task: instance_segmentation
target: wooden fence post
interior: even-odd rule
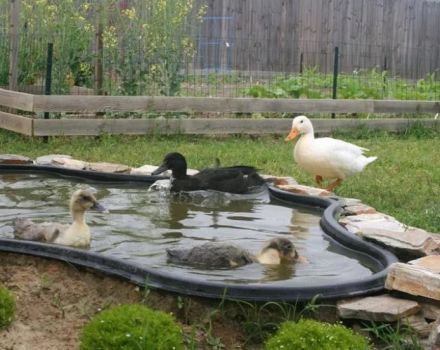
[[[20,13],[20,0],[10,0],[10,14],[9,37],[10,41],[9,50],[9,89],[16,91],[18,88],[18,64],[19,42],[19,35]]]

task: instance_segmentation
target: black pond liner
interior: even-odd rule
[[[336,217],[342,210],[339,202],[335,199],[294,194],[269,185],[269,192],[271,197],[290,206],[297,205],[324,209],[320,224],[325,233],[344,246],[357,252],[361,255],[367,256],[378,271],[369,276],[341,283],[337,280],[332,284],[316,286],[294,287],[288,287],[265,285],[229,285],[225,283],[195,280],[184,278],[175,273],[165,272],[85,250],[56,245],[13,239],[0,239],[0,251],[25,254],[55,259],[123,278],[137,285],[160,289],[181,294],[213,298],[221,298],[252,301],[305,301],[318,297],[322,299],[330,299],[374,293],[382,290],[389,265],[398,260],[392,253],[373,244],[363,241],[345,229],[337,222]],[[150,184],[165,177],[118,174],[70,169],[52,166],[30,165],[10,165],[1,164],[0,173],[45,173],[98,181],[131,183],[132,182]]]

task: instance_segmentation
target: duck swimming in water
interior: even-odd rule
[[[166,155],[162,163],[151,175],[157,175],[167,170],[172,170],[170,191],[175,192],[185,191],[212,190],[241,194],[248,193],[252,188],[264,185],[266,180],[259,176],[255,168],[251,166],[235,166],[227,167],[207,168],[192,176],[187,175],[187,165],[186,160],[182,154],[175,152]]]
[[[269,241],[269,243],[255,256],[246,250],[233,245],[209,242],[189,249],[167,249],[167,255],[170,262],[196,266],[213,269],[218,268],[232,268],[241,266],[256,262],[263,264],[269,264],[276,265],[285,262],[293,262],[299,258],[298,254],[293,244],[289,239],[283,238],[276,238]]]
[[[103,212],[107,211],[103,206],[99,204],[92,192],[88,190],[81,189],[74,192],[71,197],[70,202],[70,211],[73,218],[72,224],[68,225],[50,222],[36,223],[29,219],[16,219],[14,222],[14,237],[18,239],[38,241],[46,242],[75,247],[88,247],[90,244],[90,230],[85,221],[85,211],[89,209],[94,209]]]
[[[328,137],[322,138],[315,138],[313,126],[310,120],[305,116],[298,116],[293,119],[291,131],[285,140],[288,141],[295,139],[299,134],[299,139],[294,148],[294,159],[298,163],[299,167],[313,175],[318,185],[321,186],[324,178],[335,179],[335,181],[329,184],[326,190],[331,191],[340,184],[346,177],[354,175],[361,172],[368,164],[376,160],[378,157],[367,157],[363,155],[368,149],[340,140]]]

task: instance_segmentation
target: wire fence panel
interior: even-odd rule
[[[440,13],[440,3],[427,0],[414,3],[409,0],[315,0],[268,1],[264,0],[205,0],[180,0],[170,1],[158,0],[138,1],[134,0],[76,1],[21,0],[20,26],[17,39],[19,48],[18,83],[20,91],[43,94],[46,73],[47,43],[53,43],[52,94],[163,95],[236,97],[242,96],[296,98],[331,98],[336,88],[336,98],[369,99],[417,99],[440,100],[440,28],[437,23]],[[0,0],[0,86],[9,86],[9,52],[12,38],[9,34],[9,18],[10,0]],[[334,86],[335,47],[339,48],[337,86]]]

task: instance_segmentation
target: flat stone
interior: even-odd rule
[[[154,165],[147,165],[149,164],[136,168],[132,168],[130,172],[130,174],[135,175],[152,175],[150,174],[158,168],[158,167]],[[167,171],[161,174],[161,176],[171,176],[171,173],[168,169]]]
[[[359,319],[363,320],[374,321],[393,322],[408,316],[416,314],[420,309],[420,305],[415,301],[396,298],[388,295],[382,295],[378,296],[373,296],[350,301],[342,301],[337,304],[338,313],[341,318]]]
[[[370,206],[361,203],[359,204],[351,205],[343,207],[343,214],[346,215],[352,215],[369,214],[373,214],[377,213],[376,209]]]
[[[295,185],[298,183],[297,182],[294,178],[290,177],[284,177],[268,175],[261,175],[262,178],[266,181],[273,184],[274,186],[287,185]]]
[[[423,268],[434,273],[440,274],[440,255],[431,255],[429,256],[423,257],[418,259],[409,261],[408,264],[410,264],[418,267]]]
[[[392,217],[381,213],[374,214],[362,214],[342,217],[339,222],[345,226],[349,231],[354,233],[367,240],[369,240],[387,247],[394,251],[402,259],[407,260],[411,258],[424,256],[434,254],[440,254],[440,245],[432,237],[432,235],[424,230],[404,225],[399,222]]]
[[[313,187],[302,185],[296,184],[298,185],[277,185],[279,186],[276,186],[282,190],[298,194],[314,196],[332,196],[333,194],[332,192],[326,191],[328,190]]]
[[[52,165],[54,162],[54,158],[60,158],[71,159],[73,158],[69,155],[57,154],[48,154],[50,155],[46,155],[38,157],[35,161],[36,164],[41,165]]]
[[[34,162],[31,158],[20,155],[10,154],[1,154],[0,157],[0,164],[31,164]]]
[[[385,288],[391,290],[395,290],[417,296],[420,296],[435,300],[440,300],[440,274],[432,272],[423,268],[409,264],[399,263],[393,263],[389,268],[387,277],[385,283]]]
[[[52,161],[53,165],[60,166],[72,169],[82,170],[86,169],[88,163],[80,160],[60,157],[54,157]]]
[[[360,199],[354,198],[343,197],[339,198],[341,205],[342,206],[349,206],[362,204],[362,201]]]
[[[135,175],[149,175],[159,167],[155,165],[151,165],[147,164],[142,166],[138,168],[132,168],[130,172],[130,174]],[[195,169],[187,169],[187,174],[190,175],[194,175],[198,173],[199,171]],[[171,172],[170,170],[166,170],[166,171],[160,174],[160,176],[169,177],[171,176]]]
[[[121,164],[110,163],[102,162],[95,162],[91,163],[88,163],[86,169],[89,170],[102,172],[115,173],[130,173],[131,168],[129,166]]]
[[[440,305],[438,302],[437,305],[436,305],[432,303],[424,302],[419,302],[421,306],[422,314],[425,319],[433,321],[440,317]]]
[[[437,320],[433,322],[431,332],[428,339],[428,344],[427,348],[431,350],[439,350],[440,348],[440,315]]]
[[[415,330],[418,335],[423,338],[425,338],[429,336],[431,332],[433,323],[428,323],[422,315],[416,314],[418,315],[412,315],[403,319],[402,318],[402,323],[406,324],[414,330]]]

